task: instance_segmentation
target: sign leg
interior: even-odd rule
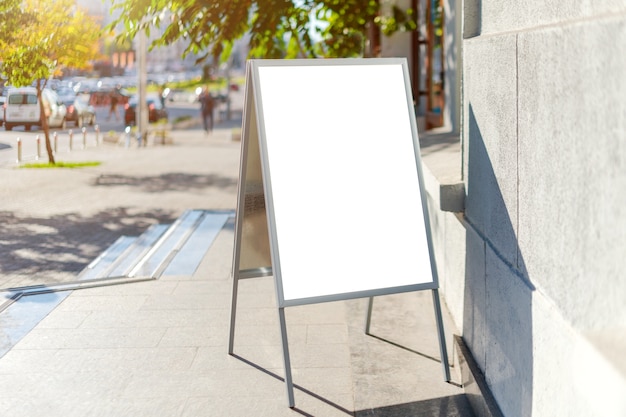
[[[451,381],[449,367],[445,337],[441,307],[438,291],[438,289],[433,289],[432,293],[438,332],[442,367],[443,367],[444,380],[447,382]]]
[[[371,318],[372,314],[373,306],[373,297],[369,297],[368,304],[368,306],[366,318],[365,333],[366,335],[370,335]]]
[[[285,372],[285,379],[288,401],[289,407],[294,409],[295,405],[293,383],[292,378],[288,344],[286,328],[286,322],[285,317],[284,308],[280,307],[279,310],[279,317],[281,330],[281,334],[283,347],[284,364]]]
[[[231,304],[230,327],[228,354],[232,355],[233,353],[235,330],[236,309],[237,303],[238,281],[238,277],[233,273],[233,284]]]

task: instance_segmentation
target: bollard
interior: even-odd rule
[[[125,129],[125,147],[128,148],[130,147],[130,133],[131,129],[130,126],[127,126]]]
[[[99,144],[99,134],[100,132],[99,125],[96,125],[95,127],[96,139],[95,137],[96,146],[100,145]]]
[[[40,137],[38,134],[36,137],[36,160],[39,160],[41,156],[41,144]]]
[[[57,153],[58,147],[58,137],[57,132],[54,132],[53,137],[54,149],[54,153]]]
[[[69,150],[72,151],[73,143],[73,131],[70,129],[68,133],[69,135]]]
[[[86,128],[84,127],[82,127],[82,149],[85,149],[86,147]]]
[[[17,141],[17,163],[20,163],[22,159],[22,143],[20,138],[18,136]]]

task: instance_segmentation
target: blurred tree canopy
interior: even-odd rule
[[[380,0],[150,0],[120,0],[114,7],[119,17],[109,25],[109,29],[124,25],[124,33],[118,36],[133,38],[140,30],[150,34],[151,28],[163,29],[162,36],[152,42],[150,48],[170,44],[179,39],[186,39],[189,43],[184,55],[191,53],[198,55],[201,62],[209,57],[216,59],[229,57],[234,42],[245,35],[249,35],[250,56],[260,58],[329,57],[349,57],[362,56],[365,52],[368,28],[374,26],[387,35],[399,30],[411,30],[415,28],[412,10],[401,11],[397,6],[391,6],[392,13],[382,17],[380,10]]]
[[[98,42],[101,35],[99,23],[77,7],[74,0],[0,0],[0,69],[8,83],[16,87],[30,85],[36,86],[42,115],[47,113],[41,93],[49,78],[61,74],[62,68],[84,68],[98,56]],[[50,163],[55,163],[50,143],[47,118],[43,116],[42,121]]]
[[[15,41],[17,35],[16,30],[18,28],[27,25],[30,18],[34,17],[26,14],[21,8],[21,0],[0,0],[0,44],[1,50]]]
[[[60,73],[63,68],[86,68],[98,55],[99,41],[101,34],[99,23],[75,5],[74,0],[0,0],[0,58],[3,74],[11,84],[18,86],[29,85],[38,80],[45,80]]]

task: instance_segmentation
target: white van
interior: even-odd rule
[[[3,125],[4,121],[4,104],[6,100],[6,97],[0,95],[0,127]]]
[[[5,130],[9,131],[16,126],[24,126],[27,131],[34,125],[42,126],[42,120],[39,103],[37,99],[37,92],[35,87],[21,87],[19,88],[11,88],[8,92],[6,98],[4,116]],[[47,89],[42,90],[42,97],[48,118],[48,123],[49,127],[59,127],[64,129],[66,125],[66,107],[60,100],[57,94],[53,90]]]

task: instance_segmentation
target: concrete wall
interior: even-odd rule
[[[463,150],[463,175],[467,192],[465,216],[465,264],[462,333],[505,417],[545,416],[626,416],[626,293],[626,3],[622,1],[563,1],[468,0],[464,5],[462,146]]]

